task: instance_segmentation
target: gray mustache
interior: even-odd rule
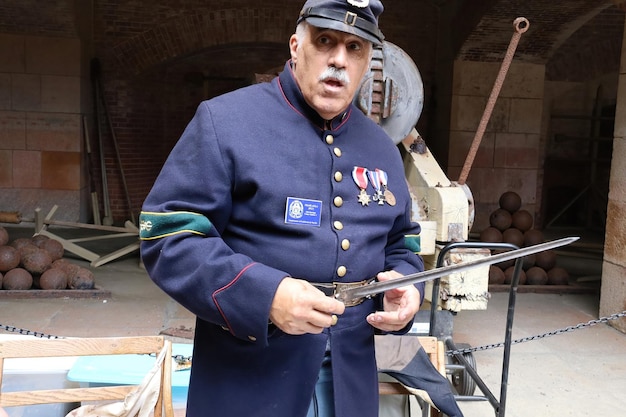
[[[334,79],[346,85],[350,84],[350,79],[348,75],[346,70],[333,67],[329,67],[320,75],[319,80],[321,81],[325,81],[329,79]]]

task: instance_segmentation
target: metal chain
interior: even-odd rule
[[[619,313],[597,319],[591,320],[585,323],[581,323],[541,334],[526,337],[514,340],[511,343],[512,345],[540,339],[565,333],[570,332],[603,323],[623,317],[626,317],[626,310]],[[484,345],[476,347],[445,351],[447,356],[459,355],[498,348],[505,346],[504,342],[499,343]],[[18,333],[24,335],[30,335],[41,338],[54,339],[65,338],[60,336],[51,335],[39,332],[35,332],[17,327],[0,324],[0,328],[10,332]],[[186,357],[182,355],[172,355],[173,359],[180,364],[190,363],[193,358],[190,356]]]
[[[570,326],[542,334],[522,338],[511,341],[511,345],[544,338],[550,336],[558,335],[592,326],[598,324],[603,323],[623,317],[626,317],[626,310],[620,313],[616,313],[612,315],[589,321],[585,323],[580,323],[574,326]],[[502,342],[500,343],[492,344],[469,348],[445,351],[447,356],[461,355],[463,354],[503,347],[506,343]]]

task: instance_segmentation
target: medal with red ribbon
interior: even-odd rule
[[[381,190],[381,185],[380,180],[379,171],[378,169],[374,171],[368,170],[368,176],[370,180],[371,184],[372,184],[376,191],[372,196],[372,200],[377,202],[380,205],[384,205],[385,201],[385,198]]]
[[[396,205],[396,199],[394,195],[391,191],[389,191],[387,187],[388,181],[388,174],[384,171],[379,169],[375,169],[378,174],[380,181],[380,182],[384,189],[384,201],[388,203],[391,207]]]
[[[367,194],[366,190],[368,186],[368,171],[365,167],[360,167],[354,166],[352,173],[353,180],[360,190],[358,197],[358,201],[364,206],[369,205],[370,200],[370,196]]]

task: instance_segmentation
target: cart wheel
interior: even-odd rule
[[[474,394],[476,387],[476,383],[469,373],[464,369],[462,370],[455,370],[451,376],[451,381],[453,386],[459,395],[466,396],[471,396]],[[462,354],[463,356],[474,370],[476,370],[476,362],[473,353],[470,352]],[[456,346],[460,349],[470,348],[470,346],[466,344],[460,344]],[[460,364],[460,361],[456,359],[456,357],[452,356],[450,361],[454,364]]]

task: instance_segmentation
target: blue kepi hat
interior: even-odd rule
[[[304,20],[316,27],[336,30],[356,35],[376,44],[382,44],[384,37],[378,26],[378,18],[384,9],[380,0],[307,0],[302,9],[297,24]]]

